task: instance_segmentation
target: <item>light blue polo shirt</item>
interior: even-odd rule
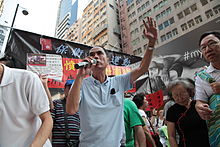
[[[101,83],[97,80],[91,76],[83,80],[83,83],[81,89],[81,99],[79,108],[80,120],[81,133],[80,138],[80,147],[98,147],[102,146],[109,147],[120,147],[120,141],[123,136],[124,128],[123,105],[124,91],[131,89],[132,85],[130,81],[130,77],[131,73],[126,74],[113,77],[108,77],[104,83]]]

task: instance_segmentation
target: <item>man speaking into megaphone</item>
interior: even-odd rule
[[[157,35],[156,22],[152,18],[148,17],[147,23],[144,21],[145,30],[143,35],[149,40],[148,47],[139,67],[130,72],[129,73],[112,77],[108,77],[106,74],[106,69],[109,64],[109,60],[104,49],[101,47],[94,47],[89,51],[89,56],[84,59],[83,62],[75,66],[79,66],[75,81],[70,90],[67,99],[66,109],[67,113],[73,114],[79,111],[80,117],[80,128],[81,126],[80,142],[79,147],[86,147],[88,146],[93,147],[101,146],[110,147],[118,147],[121,145],[121,141],[123,137],[124,131],[123,105],[124,91],[131,89],[135,80],[147,72],[152,56],[155,43],[157,39]],[[144,132],[142,128],[143,127],[139,127],[140,130],[134,130],[140,132],[138,138],[140,147],[144,146],[146,147],[146,141]],[[91,76],[87,77],[85,76],[90,74],[91,72]]]

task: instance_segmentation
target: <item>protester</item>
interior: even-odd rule
[[[91,63],[92,58],[97,60],[97,64],[89,66],[79,69],[76,78],[75,82],[71,88],[70,92],[67,99],[67,113],[73,114],[79,110],[81,123],[80,147],[90,146],[91,147],[103,146],[108,147],[116,147],[120,146],[120,140],[122,139],[124,130],[123,115],[123,105],[124,91],[132,88],[132,83],[139,77],[148,71],[148,68],[152,57],[153,51],[154,46],[157,39],[157,34],[156,23],[152,18],[148,17],[148,23],[144,22],[145,28],[144,34],[149,40],[148,44],[148,48],[140,65],[138,68],[126,74],[113,77],[108,77],[106,74],[106,69],[109,63],[108,62],[109,60],[103,48],[99,47],[94,47],[89,51],[90,56],[84,59]],[[89,74],[91,73],[91,76],[87,78],[84,77]]]
[[[168,85],[168,92],[171,93],[173,100],[174,98],[175,104],[168,109],[166,120],[167,123],[169,139],[171,147],[189,147],[200,146],[209,147],[208,134],[207,126],[205,121],[201,119],[195,108],[195,104],[196,102],[191,100],[191,97],[195,96],[194,95],[194,85],[187,80],[179,79],[175,81],[174,81]],[[180,137],[179,144],[177,144],[176,135],[176,129]]]
[[[210,64],[209,66],[197,74],[196,81],[196,90],[195,99],[197,100],[196,105],[197,112],[198,112],[202,119],[207,120],[207,124],[209,129],[209,140],[212,147],[215,147],[220,146],[220,113],[220,32],[218,31],[213,31],[211,32],[207,32],[203,34],[200,38],[199,43],[201,53],[202,52],[203,56]]]
[[[146,137],[147,137],[148,145],[150,144],[150,146],[156,146],[154,141],[150,133],[150,129],[147,127],[150,126],[148,117],[147,116],[144,110],[146,110],[146,109],[148,105],[148,103],[145,97],[145,94],[141,93],[140,94],[136,94],[133,98],[132,100],[136,105],[138,108],[139,113],[144,121],[146,125],[144,126],[143,127]]]
[[[66,102],[66,98],[68,95],[68,93],[72,84],[73,84],[74,80],[67,80],[65,84],[64,91],[64,95],[65,95],[64,99],[61,99],[53,101],[54,109],[52,109],[51,113],[53,118],[54,124],[53,122],[52,139],[52,143],[53,147],[77,147],[79,143],[80,127],[80,123],[79,114],[78,112],[72,115],[68,115],[66,112],[66,107],[65,109]],[[72,144],[74,146],[69,146]]]
[[[157,130],[165,124],[165,122],[163,110],[159,110],[155,112],[157,113],[155,114],[154,112],[151,119],[151,123],[152,123],[154,128],[156,131],[157,132],[159,131]]]
[[[0,147],[30,147],[35,146],[52,147],[48,138],[51,132],[53,123],[52,118],[49,111],[49,104],[47,96],[42,84],[38,76],[32,72],[20,69],[16,69],[10,68],[0,63],[0,94],[1,92],[0,101]]]
[[[142,128],[145,124],[143,120],[138,111],[137,107],[134,102],[133,102],[127,98],[125,98],[124,101],[124,121],[125,125],[126,139],[126,147],[146,147],[146,140],[143,128]]]

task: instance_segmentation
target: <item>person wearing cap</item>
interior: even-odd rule
[[[148,40],[148,48],[141,62],[139,67],[130,72],[129,73],[112,77],[108,77],[106,74],[106,69],[109,63],[109,60],[105,51],[102,47],[93,47],[89,52],[89,56],[84,59],[90,62],[94,59],[96,59],[97,63],[92,65],[87,66],[78,70],[75,81],[69,93],[67,100],[67,113],[73,114],[78,111],[80,115],[80,128],[81,126],[80,142],[79,146],[82,147],[120,147],[124,132],[124,122],[123,111],[124,103],[123,105],[124,92],[132,88],[133,82],[148,71],[149,64],[150,64],[153,51],[157,38],[157,34],[156,21],[149,17],[147,23],[144,21],[145,30],[144,35]],[[85,76],[90,74],[91,76],[87,77]]]
[[[45,147],[51,147],[51,144],[48,138],[49,138],[53,125],[53,121],[50,113],[49,102],[46,93],[40,80],[37,74],[32,72],[21,69],[10,68],[0,63],[0,147],[32,147],[36,146]]]
[[[52,143],[53,147],[77,147],[79,142],[80,128],[80,123],[79,114],[77,111],[75,114],[71,115],[68,114],[67,115],[65,106],[66,102],[66,98],[68,95],[68,93],[72,84],[73,84],[74,80],[67,80],[64,87],[64,95],[65,95],[63,99],[55,100],[53,102],[54,107],[51,111],[52,116],[54,123],[53,122],[52,139]]]

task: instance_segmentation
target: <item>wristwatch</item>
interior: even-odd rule
[[[156,48],[154,47],[148,46],[149,51],[150,50],[154,50]]]

